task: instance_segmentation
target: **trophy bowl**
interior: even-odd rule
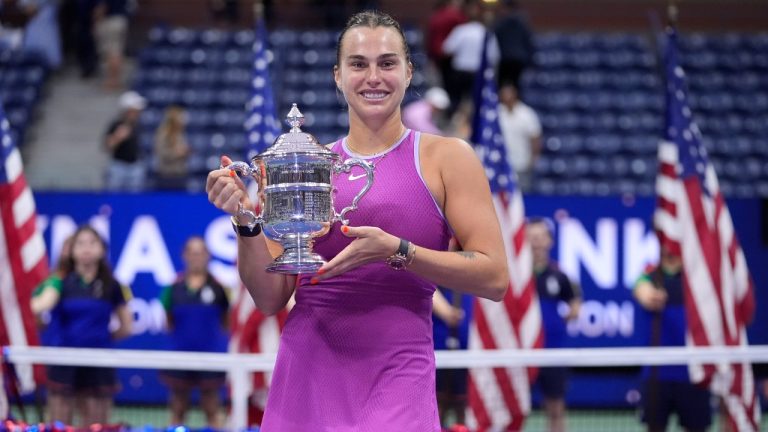
[[[332,223],[338,221],[347,225],[346,213],[356,209],[359,201],[370,188],[373,182],[373,169],[365,160],[351,158],[341,162],[340,155],[319,144],[314,136],[300,130],[304,117],[294,103],[286,118],[291,128],[289,132],[281,135],[269,149],[251,159],[251,163],[234,162],[225,168],[238,172],[242,176],[250,176],[257,182],[259,215],[248,209],[240,208],[237,213],[248,218],[250,228],[261,223],[263,232],[268,238],[281,244],[284,252],[266,267],[268,271],[289,274],[311,273],[316,271],[326,262],[320,255],[312,251],[312,239],[327,234]],[[349,172],[353,166],[359,166],[366,171],[367,182],[349,205],[337,213],[333,201],[333,180],[336,173]]]

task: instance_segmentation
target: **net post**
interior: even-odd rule
[[[236,364],[230,369],[232,388],[232,414],[230,420],[230,430],[236,432],[244,431],[248,428],[247,419],[248,390],[249,374],[248,370],[240,364]]]

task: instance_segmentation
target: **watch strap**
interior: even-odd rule
[[[409,251],[410,243],[409,241],[402,238],[400,238],[400,241],[399,246],[395,254],[396,255],[403,258],[407,258],[408,253]]]
[[[237,220],[233,215],[231,218],[232,225],[235,232],[238,236],[245,237],[255,237],[259,235],[262,231],[261,224],[256,224],[252,227],[245,225],[240,225]]]
[[[410,247],[411,243],[407,240],[401,238],[398,248],[394,254],[390,256],[386,259],[387,264],[394,270],[404,270],[407,265],[408,254]]]

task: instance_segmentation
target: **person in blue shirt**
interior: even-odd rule
[[[581,292],[549,257],[554,241],[552,223],[546,218],[532,218],[527,222],[526,234],[531,247],[534,273],[544,329],[545,348],[564,348],[567,344],[567,322],[577,318],[581,303]],[[543,404],[551,432],[561,432],[565,430],[565,395],[567,383],[568,369],[564,367],[541,367],[535,384],[539,387],[543,398]],[[568,304],[568,313],[564,316],[560,316],[560,302]]]
[[[86,348],[111,348],[114,340],[131,335],[132,315],[126,303],[132,298],[131,290],[116,281],[106,258],[107,247],[105,241],[92,227],[85,225],[77,229],[72,238],[71,248],[59,272],[50,277],[31,301],[32,310],[37,314],[50,311],[49,333],[47,341],[51,346]],[[103,368],[72,366],[49,366],[48,371],[48,400],[49,420],[72,425],[75,406],[79,411],[80,425],[86,427],[95,424],[105,424],[109,422],[114,394],[120,389],[114,368]],[[117,318],[118,327],[110,331],[110,321],[114,313]]]
[[[227,337],[229,300],[225,289],[208,271],[210,255],[202,237],[192,236],[185,243],[182,257],[186,268],[174,284],[163,289],[159,298],[165,309],[171,336],[171,349],[178,351],[209,352],[225,352],[227,347]],[[200,403],[205,415],[208,426],[214,429],[221,428],[220,409],[221,405],[219,392],[224,382],[225,372],[201,371],[169,371],[161,371],[161,380],[170,388],[170,399],[169,403],[172,425],[183,425],[190,406],[191,391],[196,388],[200,388]]]
[[[674,411],[677,415],[680,424],[687,432],[706,431],[711,424],[712,412],[710,401],[710,392],[705,388],[691,384],[687,365],[651,366],[643,369],[644,387],[642,398],[642,421],[647,424],[649,432],[665,431],[670,416]],[[662,245],[660,264],[647,270],[637,281],[633,290],[633,295],[637,301],[650,316],[651,327],[650,346],[685,346],[686,320],[682,276],[682,259]]]

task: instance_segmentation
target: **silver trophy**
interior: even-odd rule
[[[328,233],[332,223],[338,221],[346,225],[349,221],[344,217],[348,212],[356,209],[359,201],[373,184],[373,169],[368,163],[360,159],[348,159],[342,163],[339,155],[319,144],[313,135],[300,131],[305,118],[294,103],[286,119],[291,128],[289,132],[281,135],[268,150],[252,158],[250,166],[247,162],[234,162],[225,168],[238,172],[242,176],[251,176],[256,180],[259,190],[259,215],[241,207],[237,213],[248,218],[250,227],[261,224],[264,233],[267,237],[280,243],[284,249],[283,253],[267,266],[267,271],[294,274],[316,272],[325,262],[321,256],[312,251],[312,240]],[[349,205],[337,213],[334,208],[332,179],[336,173],[349,172],[354,165],[366,170],[367,182]]]

